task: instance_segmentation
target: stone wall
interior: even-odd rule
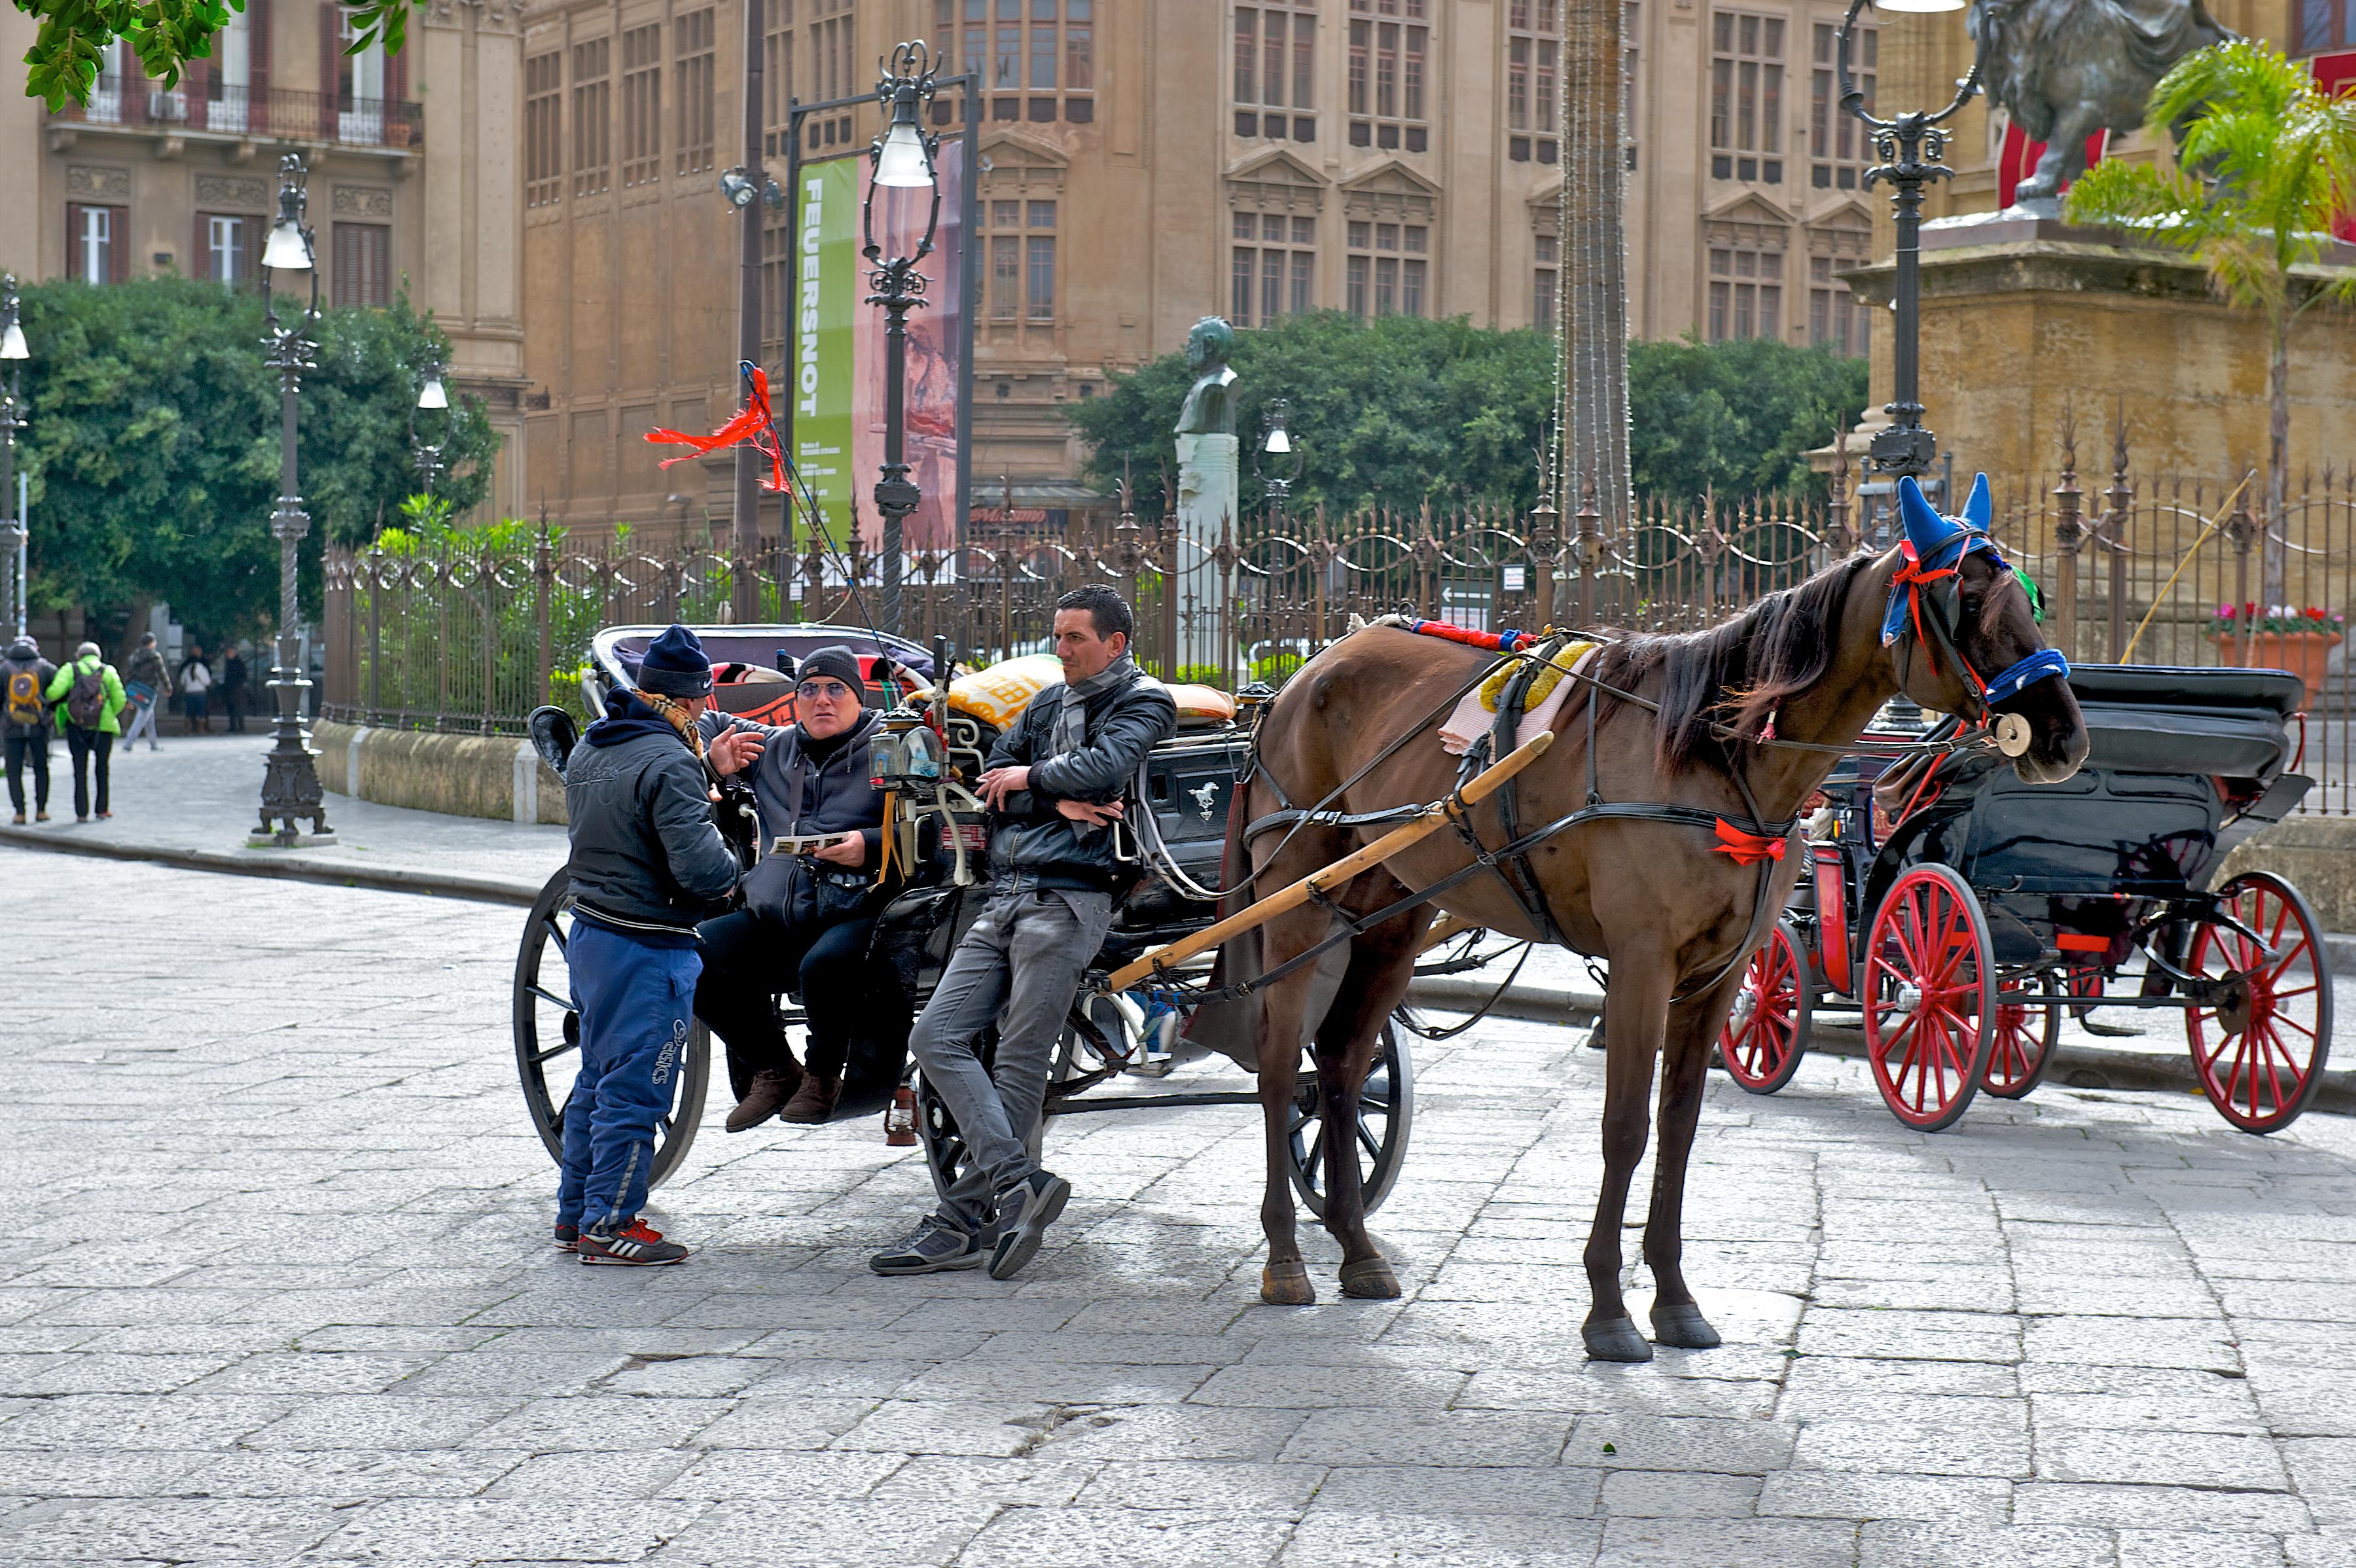
[[[382,804],[498,820],[562,825],[567,822],[562,780],[541,762],[529,740],[511,736],[487,737],[376,728],[327,721],[314,727],[318,773],[327,790]]]
[[[2266,870],[2286,877],[2306,897],[2324,929],[2339,932],[2356,932],[2356,818],[2319,815],[2295,816],[2265,830],[2233,851],[2215,879],[2220,886],[2227,877],[2245,871]]]

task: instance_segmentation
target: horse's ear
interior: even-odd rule
[[[1976,475],[1963,514],[1965,521],[1973,527],[1984,532],[1991,528],[1992,508],[1989,482],[1984,471]]]
[[[1944,516],[1927,500],[1912,476],[1901,476],[1896,489],[1901,516],[1907,537],[1914,546],[1916,558],[1927,564],[1933,562],[1957,530],[1957,525]]]

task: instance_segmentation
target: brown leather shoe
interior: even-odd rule
[[[766,1069],[756,1073],[744,1099],[732,1110],[725,1122],[725,1130],[731,1133],[742,1132],[764,1122],[777,1112],[807,1080],[807,1076],[797,1068],[792,1073]]]
[[[812,1124],[825,1122],[834,1111],[841,1094],[841,1081],[840,1076],[824,1076],[809,1071],[782,1112],[782,1120],[791,1123]]]

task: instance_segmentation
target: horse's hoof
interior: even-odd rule
[[[1653,1359],[1653,1348],[1630,1318],[1624,1316],[1582,1325],[1581,1335],[1590,1359],[1639,1364]]]
[[[1264,1265],[1261,1292],[1262,1301],[1269,1305],[1314,1305],[1317,1297],[1304,1264],[1299,1262]]]
[[[1719,1335],[1707,1321],[1697,1305],[1687,1304],[1655,1305],[1649,1313],[1655,1338],[1660,1344],[1689,1349],[1706,1349],[1719,1347],[1722,1343]]]
[[[1400,1286],[1391,1267],[1380,1257],[1343,1263],[1338,1273],[1344,1294],[1350,1297],[1366,1299],[1392,1299],[1401,1295]]]

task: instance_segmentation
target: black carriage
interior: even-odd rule
[[[1791,1079],[1821,1009],[1844,1006],[1860,1015],[1868,1064],[1887,1105],[1903,1122],[1928,1131],[1952,1125],[1980,1090],[2012,1099],[2029,1094],[2049,1066],[2065,1008],[2082,1017],[2094,1007],[2181,1009],[2201,1090],[2230,1122],[2248,1133],[2272,1133],[2297,1118],[2319,1087],[2331,1037],[2329,961],[2313,914],[2294,886],[2268,871],[2248,871],[2211,886],[2227,854],[2251,832],[2290,812],[2312,783],[2295,771],[2303,744],[2302,681],[2276,671],[2092,666],[2070,674],[2093,740],[2089,764],[2063,784],[2028,785],[1984,749],[1894,768],[1886,757],[1850,756],[1833,771],[1808,822],[1810,865],[1775,932],[1752,961],[1719,1047],[1726,1069],[1746,1090],[1771,1094]],[[1926,739],[1924,732],[1883,725],[1867,738]],[[1926,733],[1933,740],[1954,733],[1952,719]]]
[[[1236,779],[1249,748],[1248,732],[1234,722],[1194,722],[1150,756],[1144,787],[1151,819],[1123,837],[1140,873],[1118,911],[1098,966],[1108,969],[1208,925]],[[1141,996],[1098,995],[1061,1039],[1047,1093],[1047,1116],[1180,1106],[1258,1104],[1252,1090],[1107,1090],[1112,1079],[1163,1078],[1187,1048],[1174,1038],[1174,1019]],[[829,644],[849,644],[869,668],[871,705],[920,703],[935,693],[934,654],[908,641],[839,626],[793,625],[695,628],[715,666],[715,697],[723,711],[790,723],[792,682],[779,667]],[[983,814],[948,805],[901,830],[915,874],[879,919],[877,940],[916,1006],[921,1008],[964,927],[980,912]],[[513,1044],[529,1113],[552,1158],[558,1155],[580,1033],[563,961],[572,923],[569,876],[561,869],[547,882],[527,921],[513,981]],[[1397,1021],[1387,1031],[1362,1096],[1359,1125],[1351,1130],[1370,1212],[1391,1190],[1406,1156],[1413,1117],[1412,1061]],[[954,1147],[946,1109],[904,1065],[896,1037],[886,1051],[854,1051],[837,1120],[881,1112],[904,1080],[935,1132],[937,1155]],[[710,1035],[697,1024],[670,1113],[659,1122],[651,1182],[658,1186],[680,1168],[703,1118],[711,1072]],[[1306,1051],[1290,1125],[1294,1185],[1312,1211],[1322,1213],[1323,1127],[1313,1059]],[[614,689],[632,686],[637,659],[660,627],[618,627],[597,635],[582,683],[593,713]],[[973,776],[997,736],[988,719],[951,706],[940,729],[949,769]],[[781,992],[775,1001],[788,1029],[804,1022],[798,997]],[[756,854],[757,833],[739,832],[744,854]],[[734,806],[725,801],[718,810],[724,831]]]

